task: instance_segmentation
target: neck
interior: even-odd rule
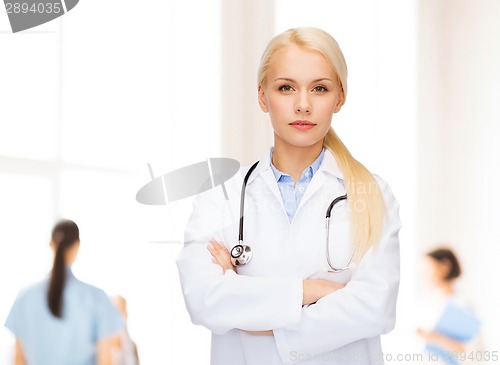
[[[320,154],[323,147],[323,141],[321,140],[313,145],[305,147],[299,147],[284,143],[275,136],[275,142],[272,157],[272,163],[277,169],[291,176],[296,183],[300,178],[301,174],[305,168],[312,164]]]
[[[455,290],[454,289],[453,282],[449,281],[444,281],[440,283],[438,287],[444,293],[448,295],[454,294]]]

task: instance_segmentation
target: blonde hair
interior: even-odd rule
[[[354,158],[331,127],[323,139],[323,146],[332,152],[342,172],[351,212],[351,237],[354,247],[354,258],[359,261],[366,252],[380,240],[382,228],[384,222],[385,206],[381,191],[373,175],[358,161]],[[347,91],[347,66],[342,52],[338,44],[332,36],[321,29],[305,27],[290,29],[272,39],[265,50],[263,54],[258,72],[258,84],[264,87],[273,56],[278,50],[286,46],[295,45],[316,51],[322,54],[335,71],[342,96],[341,105],[345,102]]]

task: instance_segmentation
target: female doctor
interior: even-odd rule
[[[262,110],[269,114],[274,132],[274,146],[265,152],[253,170],[245,167],[225,184],[229,201],[219,189],[213,189],[198,195],[193,204],[193,211],[185,231],[185,246],[176,259],[186,306],[193,322],[204,326],[212,332],[211,363],[216,365],[309,364],[383,364],[380,336],[394,328],[399,279],[399,228],[398,205],[387,183],[372,174],[352,156],[330,126],[332,117],[344,104],[347,92],[347,68],[340,47],[329,34],[317,28],[298,28],[289,30],[272,39],[264,52],[258,74],[258,101]],[[251,258],[247,263],[231,260],[230,252],[238,244],[248,246]],[[240,223],[240,195],[243,189],[243,242],[238,242]],[[338,199],[332,209],[329,230],[325,230],[326,212],[333,201],[345,194],[347,199]],[[246,187],[242,188],[245,175]]]

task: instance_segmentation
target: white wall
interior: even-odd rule
[[[260,109],[257,102],[257,71],[261,54],[270,38],[274,35],[274,0],[260,0],[244,1],[222,0],[222,111],[221,146],[223,156],[237,159],[243,165],[252,163],[262,155],[262,151],[273,143],[273,132],[267,117]]]
[[[446,242],[454,247],[462,260],[464,268],[461,290],[471,298],[483,319],[484,350],[496,350],[500,339],[499,333],[500,321],[498,310],[500,303],[500,292],[494,279],[500,277],[500,267],[497,260],[500,256],[498,213],[500,174],[498,169],[500,154],[498,140],[500,133],[500,5],[499,1],[483,0],[472,1],[464,0],[419,1],[419,88],[417,202],[417,238],[419,251],[423,252],[441,242]]]

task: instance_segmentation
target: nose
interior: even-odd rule
[[[308,96],[304,93],[300,93],[297,97],[297,98],[294,109],[296,113],[304,113],[309,114],[311,111],[311,107],[310,102]]]

